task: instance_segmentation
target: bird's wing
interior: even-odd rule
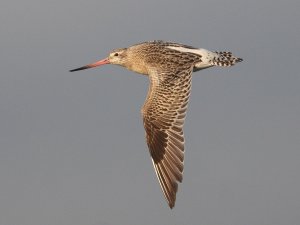
[[[154,68],[149,71],[150,84],[147,98],[143,108],[142,107],[143,122],[146,133],[147,144],[151,155],[156,174],[158,178],[165,197],[171,209],[174,207],[178,185],[178,182],[182,182],[184,155],[184,145],[183,126],[187,108],[191,87],[191,80],[192,66],[185,66],[187,67],[165,72],[158,70]]]

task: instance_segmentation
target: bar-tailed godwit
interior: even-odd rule
[[[183,127],[189,98],[191,89],[191,82],[192,72],[215,66],[231,66],[243,60],[235,57],[229,52],[214,52],[181,44],[161,41],[152,41],[134,45],[130,47],[113,50],[107,58],[85,66],[76,69],[70,70],[71,72],[95,67],[106,64],[116,64],[138,73],[148,75],[150,82],[147,98],[142,109],[143,122],[146,133],[147,144],[151,155],[154,168],[164,195],[170,207],[173,208],[175,204],[178,182],[182,182],[184,159],[184,142]]]

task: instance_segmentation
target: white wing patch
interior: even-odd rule
[[[202,63],[198,63],[194,66],[197,68],[203,68],[208,67],[213,65],[212,62],[213,59],[218,57],[218,54],[215,53],[205,49],[200,48],[198,49],[192,49],[183,47],[167,46],[167,48],[179,51],[179,52],[190,53],[196,54],[200,56],[201,56]]]
[[[193,49],[182,47],[171,46],[167,46],[167,48],[175,50],[182,52],[188,52],[196,54],[202,56],[202,57],[209,54],[209,53],[213,53],[205,49]]]

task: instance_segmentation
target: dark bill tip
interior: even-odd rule
[[[70,70],[69,71],[69,72],[73,72],[86,69],[91,68],[88,66],[83,66],[78,68]]]

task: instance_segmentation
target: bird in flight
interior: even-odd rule
[[[155,171],[164,195],[171,209],[175,206],[176,196],[178,187],[178,183],[182,181],[184,162],[184,140],[183,127],[191,89],[191,84],[192,72],[215,66],[229,67],[243,60],[233,56],[231,52],[214,52],[204,49],[176,43],[160,41],[151,41],[138,44],[125,48],[115,49],[105,59],[69,71],[72,72],[100,66],[106,64],[114,64],[122,66],[130,70],[149,77],[150,83],[146,100],[141,110],[143,118],[143,123],[146,133],[146,140],[152,160]]]

